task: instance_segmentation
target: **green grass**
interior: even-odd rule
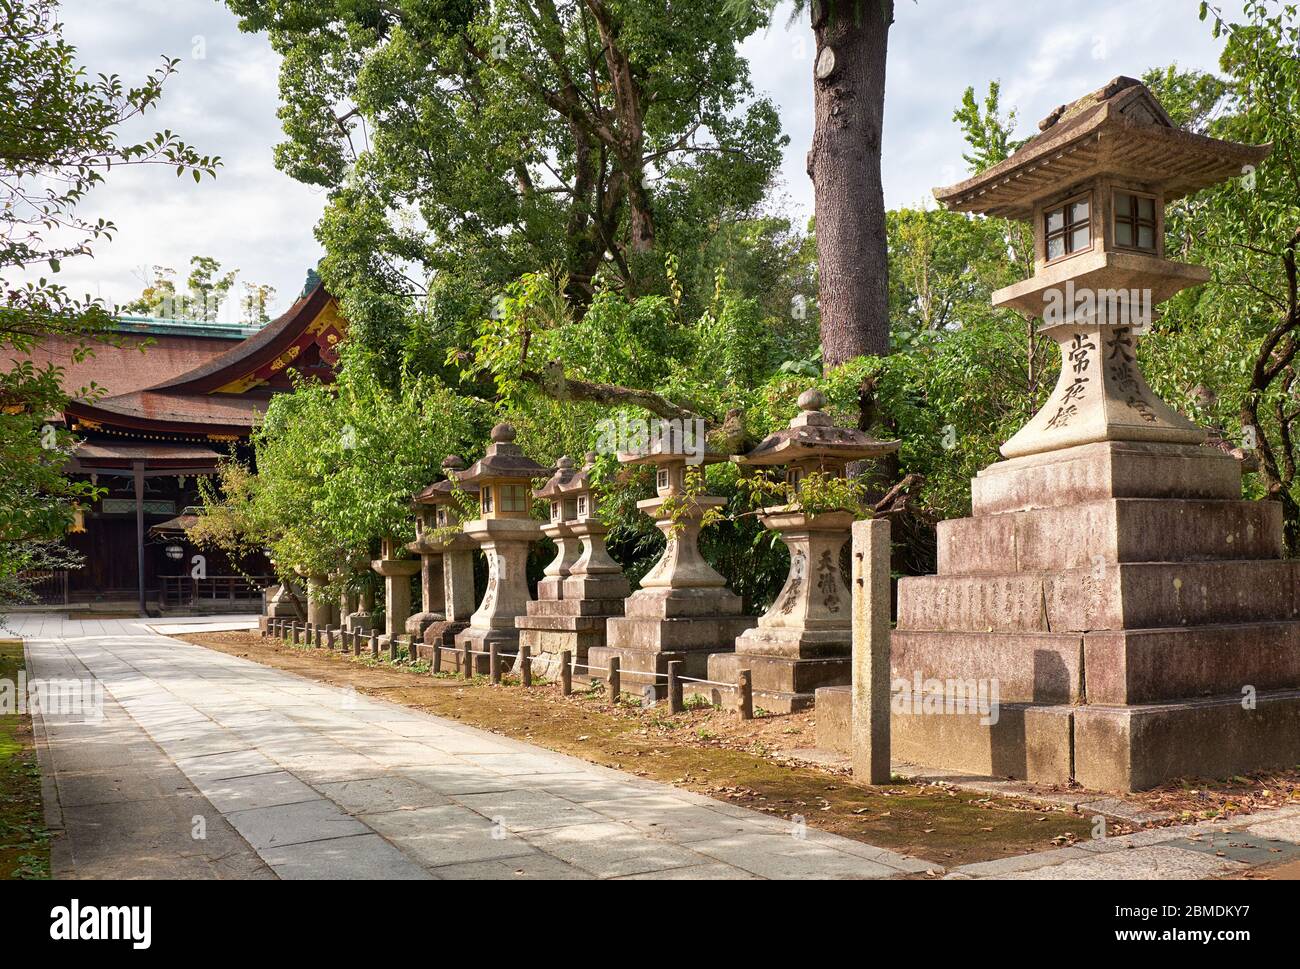
[[[33,743],[29,714],[0,714],[0,880],[49,878],[50,858],[50,835],[45,827],[41,796],[41,780]],[[21,641],[0,640],[0,678],[15,684],[25,662]]]

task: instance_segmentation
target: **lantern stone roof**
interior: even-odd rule
[[[640,464],[666,465],[677,463],[709,464],[727,461],[728,455],[706,449],[700,453],[690,453],[680,448],[675,448],[669,443],[658,437],[646,449],[630,452],[619,452],[617,456],[620,463],[633,465]]]
[[[452,476],[465,468],[463,459],[456,455],[448,455],[440,465],[446,478],[427,486],[413,497],[414,504],[446,504],[452,501],[453,483]],[[477,486],[460,484],[460,489],[468,494],[477,494],[479,490]]]
[[[581,492],[589,492],[593,490],[594,486],[591,480],[591,472],[595,466],[597,455],[596,451],[590,451],[585,454],[583,466],[572,474],[561,487],[561,491],[565,494],[575,494]]]
[[[497,479],[530,479],[549,475],[550,470],[527,457],[519,446],[514,443],[516,432],[513,426],[507,423],[501,423],[492,428],[490,444],[484,457],[465,470],[454,472],[456,479],[461,485],[474,484]]]
[[[571,490],[566,487],[576,474],[572,459],[563,455],[558,461],[555,473],[539,488],[533,491],[534,496],[540,499],[548,499],[560,497],[564,492]]]
[[[845,462],[878,457],[898,450],[900,441],[879,441],[864,431],[835,425],[830,416],[822,412],[827,400],[819,390],[806,390],[798,399],[800,412],[787,427],[768,436],[749,452],[734,458],[737,463],[757,465],[776,465],[817,458]]]
[[[1247,145],[1196,134],[1176,127],[1152,92],[1137,79],[1120,75],[1100,89],[1052,112],[1039,124],[1040,132],[1004,161],[958,184],[933,190],[936,198],[951,210],[1029,221],[1035,201],[1099,174],[1111,174],[1161,188],[1169,202],[1241,174],[1244,166],[1258,164],[1268,155],[1271,145]]]

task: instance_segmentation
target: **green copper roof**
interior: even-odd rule
[[[165,318],[142,316],[124,316],[116,318],[115,332],[151,335],[175,335],[242,340],[258,332],[264,324],[249,324],[176,318]]]

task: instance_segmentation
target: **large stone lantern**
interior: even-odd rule
[[[892,734],[895,758],[945,768],[1107,790],[1140,790],[1176,777],[1229,775],[1300,761],[1300,562],[1282,560],[1281,507],[1272,501],[1241,501],[1241,464],[1217,448],[1200,446],[1206,433],[1156,398],[1138,370],[1134,341],[1157,303],[1208,278],[1208,270],[1164,258],[1164,213],[1167,203],[1251,170],[1269,150],[1180,131],[1142,83],[1124,76],[1045,118],[1039,134],[1002,163],[935,195],[950,209],[1032,222],[1037,250],[1033,277],[995,293],[994,302],[1037,318],[1062,350],[1061,378],[1044,408],[1001,449],[1006,459],[987,467],[972,482],[972,517],[939,523],[936,575],[900,579],[897,629],[892,640],[893,676],[918,686],[895,698]]]
[[[458,455],[449,455],[441,463],[444,479],[428,486],[415,496],[414,503],[417,510],[417,543],[421,554],[437,560],[422,576],[427,611],[437,614],[424,627],[422,636],[431,660],[433,648],[454,646],[454,636],[466,628],[475,607],[473,555],[478,545],[460,529],[465,512],[457,498],[457,490],[476,501],[480,498],[475,485],[461,485],[452,478],[466,467]]]
[[[841,574],[841,554],[856,515],[846,510],[807,510],[799,503],[798,490],[811,473],[843,478],[848,462],[880,457],[898,449],[898,442],[882,442],[859,430],[837,427],[823,410],[825,399],[820,391],[808,390],[799,399],[800,412],[786,428],[772,434],[746,455],[734,458],[737,463],[761,468],[784,465],[786,482],[795,491],[793,503],[768,508],[760,518],[765,527],[779,534],[790,553],[791,563],[787,580],[768,612],[736,639],[735,651],[710,656],[708,679],[731,683],[740,668],[750,668],[756,701],[773,712],[790,712],[813,704],[816,688],[849,683],[851,672],[851,626],[850,593]]]
[[[589,663],[602,668],[611,656],[618,656],[623,671],[666,674],[668,661],[682,661],[685,675],[704,677],[710,653],[733,649],[736,637],[756,621],[742,614],[742,599],[726,587],[726,581],[701,555],[698,544],[707,511],[725,506],[726,498],[692,493],[689,477],[693,468],[702,475],[703,465],[726,460],[726,456],[715,453],[687,454],[673,447],[673,441],[660,439],[646,451],[618,455],[622,464],[655,466],[656,497],[637,502],[638,509],[652,518],[667,540],[662,556],[642,579],[640,588],[625,600],[623,617],[611,617],[607,624],[607,645],[589,650]],[[665,684],[660,678],[655,685],[661,693]],[[632,685],[640,686],[644,683],[631,678]]]
[[[575,471],[569,457],[559,459],[556,472],[534,495],[549,502],[550,521],[541,529],[557,543],[557,556],[547,567],[539,586],[537,599],[527,604],[526,615],[516,618],[521,644],[529,647],[538,676],[556,676],[560,652],[569,651],[577,664],[587,664],[591,648],[606,644],[606,617],[621,615],[630,587],[620,567],[609,556],[603,539],[608,529],[596,515],[597,496],[590,477],[596,454],[591,453],[584,468]]]
[[[573,515],[568,521],[569,528],[581,545],[581,552],[563,582],[563,598],[570,600],[597,601],[608,604],[610,615],[622,613],[622,601],[629,593],[629,585],[622,569],[610,556],[605,543],[605,537],[609,530],[599,516],[600,496],[591,478],[597,456],[595,452],[587,452],[584,465],[561,488],[561,494],[566,501],[566,511],[571,507]]]
[[[456,636],[456,647],[484,651],[494,642],[502,653],[515,653],[519,637],[514,618],[524,614],[531,597],[527,585],[526,568],[530,545],[541,536],[541,523],[531,517],[531,480],[549,474],[549,470],[526,456],[515,442],[516,431],[509,423],[494,426],[486,455],[467,470],[454,473],[461,486],[476,486],[479,490],[481,517],[462,523],[462,531],[482,549],[489,565],[486,591],[467,628]]]

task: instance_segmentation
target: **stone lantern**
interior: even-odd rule
[[[539,584],[537,600],[527,603],[527,614],[516,619],[521,645],[528,645],[538,676],[554,677],[558,671],[559,654],[567,649],[577,663],[586,665],[591,648],[606,644],[606,617],[622,615],[629,585],[619,566],[609,556],[603,539],[608,529],[596,515],[596,495],[590,476],[596,454],[588,453],[586,466],[576,472],[569,457],[560,458],[555,475],[533,494],[549,502],[550,520],[541,530],[556,541],[558,552]]]
[[[555,542],[558,555],[545,567],[543,577],[538,584],[538,600],[560,600],[562,585],[576,561],[581,543],[576,540],[570,524],[576,517],[576,499],[563,493],[563,489],[574,477],[573,462],[568,456],[562,456],[558,461],[555,473],[533,495],[547,503],[549,519],[540,530]]]
[[[607,625],[607,645],[589,650],[589,664],[602,669],[611,656],[618,656],[623,671],[666,674],[668,661],[682,661],[685,675],[705,677],[709,654],[734,648],[735,637],[754,624],[755,618],[742,615],[742,599],[726,587],[726,580],[708,564],[699,551],[698,542],[706,512],[726,505],[725,497],[689,494],[688,469],[697,468],[702,475],[703,465],[726,460],[726,456],[717,453],[687,454],[673,447],[673,442],[660,440],[643,452],[619,454],[621,463],[655,466],[657,497],[637,502],[638,509],[652,518],[667,540],[663,555],[641,580],[641,587],[624,601],[624,616],[609,618]],[[656,688],[662,695],[665,683],[658,678]],[[634,686],[649,685],[649,678],[643,682],[632,679]]]
[[[404,634],[411,607],[411,577],[421,570],[421,561],[400,557],[405,548],[392,537],[386,537],[382,541],[380,558],[371,562],[371,568],[385,579],[385,630],[382,640],[387,643]]]
[[[609,603],[610,615],[622,613],[622,601],[629,593],[629,584],[621,568],[609,555],[605,542],[608,528],[598,515],[599,496],[591,478],[597,456],[595,452],[587,452],[584,465],[560,490],[565,498],[572,501],[573,516],[568,522],[571,531],[581,544],[581,552],[563,583],[563,597],[570,600],[599,601]]]
[[[791,562],[787,580],[768,612],[736,640],[735,651],[710,656],[708,679],[732,683],[740,668],[751,668],[754,692],[764,707],[775,712],[790,712],[812,705],[817,687],[849,683],[851,671],[851,625],[850,592],[842,576],[840,561],[855,515],[848,510],[805,511],[799,503],[796,490],[793,503],[769,508],[760,517],[765,527],[778,533],[789,550]],[[786,466],[786,483],[797,490],[809,474],[820,473],[843,479],[848,462],[880,457],[898,449],[898,442],[882,442],[859,430],[837,427],[822,410],[826,402],[822,392],[809,389],[797,400],[801,411],[786,428],[771,434],[746,455],[733,458],[737,463],[758,467]]]
[[[488,580],[483,599],[469,621],[469,626],[456,636],[456,647],[484,651],[494,642],[501,653],[514,653],[520,638],[514,618],[524,614],[531,597],[527,586],[526,569],[530,545],[541,535],[541,523],[531,517],[531,480],[548,474],[549,470],[526,456],[515,442],[516,431],[511,425],[503,423],[492,428],[491,443],[484,457],[466,470],[454,473],[460,485],[478,487],[481,517],[462,523],[462,531],[482,549],[488,562]]]
[[[460,529],[464,512],[456,497],[456,489],[477,501],[479,497],[477,486],[455,483],[452,478],[466,466],[458,455],[448,455],[441,464],[445,478],[423,489],[414,499],[417,512],[417,541],[421,555],[436,560],[436,565],[430,562],[427,575],[422,571],[422,588],[426,597],[426,611],[436,615],[424,626],[422,638],[432,659],[431,650],[440,647],[453,648],[455,635],[465,629],[475,606],[473,556],[476,543]]]
[[[1141,82],[1122,77],[1045,118],[1040,133],[1003,162],[935,195],[951,210],[1031,221],[1037,245],[1034,276],[994,294],[994,302],[1036,318],[1062,349],[1061,378],[1044,408],[1002,448],[1003,457],[972,480],[972,517],[938,524],[936,575],[900,579],[897,628],[892,639],[893,678],[916,684],[893,704],[893,757],[929,766],[1107,790],[1137,790],[1181,776],[1223,776],[1298,762],[1300,751],[1300,605],[1295,597],[1300,563],[1284,559],[1279,504],[1241,500],[1241,465],[1231,454],[1201,445],[1206,433],[1159,400],[1141,377],[1134,342],[1156,303],[1209,277],[1208,269],[1165,259],[1163,219],[1167,203],[1246,172],[1265,158],[1269,147],[1233,143],[1179,130]]]

